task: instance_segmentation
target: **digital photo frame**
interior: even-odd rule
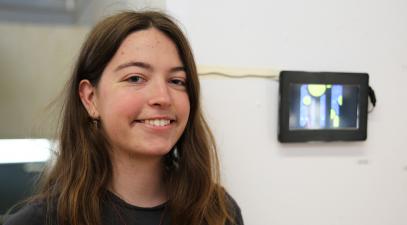
[[[365,73],[314,72],[294,71],[280,71],[279,88],[279,123],[278,140],[283,143],[288,142],[332,141],[359,141],[366,140],[367,136],[367,115],[369,82],[369,75]]]

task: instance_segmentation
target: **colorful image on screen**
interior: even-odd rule
[[[289,128],[290,130],[313,129],[358,129],[358,106],[359,86],[355,85],[329,84],[294,84],[290,84],[290,107]]]

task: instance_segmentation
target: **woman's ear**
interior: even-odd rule
[[[90,117],[94,119],[98,119],[99,117],[99,113],[97,109],[96,98],[96,88],[89,82],[91,81],[84,79],[86,80],[81,80],[79,84],[79,94],[80,98]]]

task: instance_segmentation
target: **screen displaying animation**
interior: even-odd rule
[[[330,84],[313,84],[291,83],[289,93],[289,130],[304,130],[333,129],[345,129],[347,130],[358,129],[359,119],[358,105],[359,85]]]

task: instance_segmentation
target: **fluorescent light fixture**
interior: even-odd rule
[[[7,7],[17,9],[24,9],[33,10],[38,9],[52,11],[74,11],[76,7],[77,0],[34,0],[36,1],[30,0],[0,0],[0,6],[3,7]]]
[[[0,163],[13,163],[36,162],[44,162],[50,159],[51,155],[51,149],[53,142],[47,139],[0,139]]]

